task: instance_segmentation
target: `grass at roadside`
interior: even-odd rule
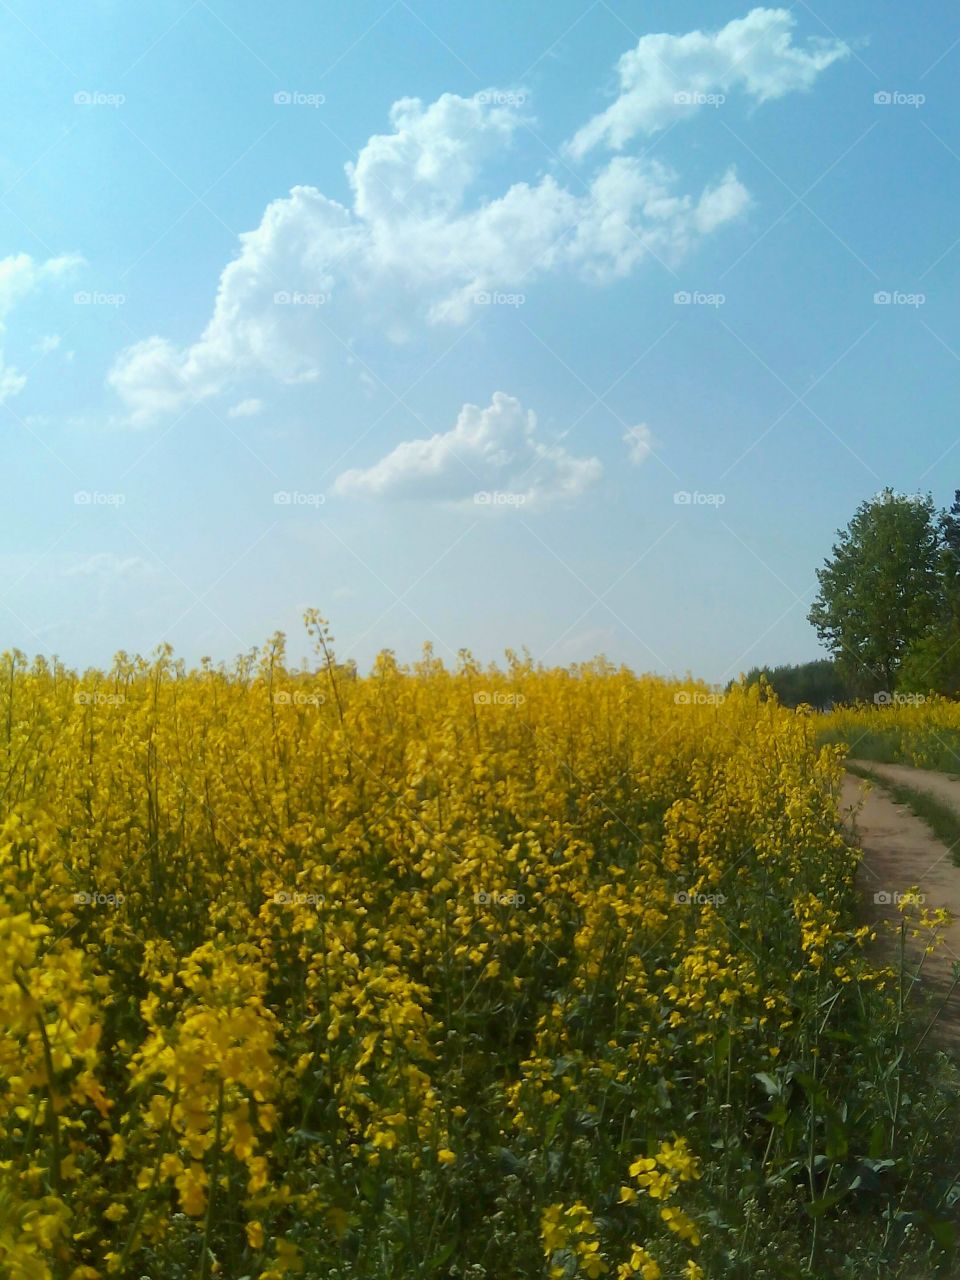
[[[862,764],[848,761],[847,768],[850,773],[875,783],[882,788],[896,802],[906,805],[916,817],[923,821],[948,848],[955,863],[960,864],[960,812],[927,793],[912,787],[890,781]]]
[[[816,736],[819,746],[845,744],[849,755],[861,760],[912,765],[956,775],[960,774],[960,704],[944,699],[930,699],[876,706],[864,703],[838,708],[819,719]]]

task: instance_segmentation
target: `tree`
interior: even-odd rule
[[[842,673],[862,692],[893,691],[904,656],[942,615],[944,599],[941,552],[944,534],[930,495],[901,495],[886,487],[877,497],[861,504],[847,528],[838,532],[831,556],[817,572],[820,590],[808,616],[822,642],[833,654]]]
[[[904,690],[916,693],[938,693],[953,697],[960,697],[960,490],[956,490],[951,507],[940,515],[940,565],[943,590],[940,614],[928,632],[912,645],[901,666],[900,683]]]
[[[782,705],[792,708],[805,703],[821,710],[829,709],[833,704],[849,700],[852,692],[834,661],[830,659],[821,659],[799,664],[786,664],[775,667],[755,667],[744,676],[747,685],[758,683],[762,675],[774,691]]]

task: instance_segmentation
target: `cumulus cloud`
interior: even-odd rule
[[[502,494],[521,499],[524,505],[541,506],[557,500],[574,499],[599,478],[602,470],[599,459],[574,457],[562,447],[537,440],[537,417],[512,396],[496,391],[488,408],[465,403],[452,430],[429,437],[403,442],[370,468],[345,471],[334,484],[336,494],[388,499],[413,499],[453,503],[474,500],[476,495]]]
[[[238,418],[255,416],[261,412],[263,408],[263,404],[262,400],[254,398],[248,398],[232,406],[228,411],[228,417],[233,418]]]
[[[307,185],[269,204],[258,228],[241,236],[240,253],[223,271],[210,323],[196,342],[184,349],[157,335],[122,351],[108,379],[125,402],[134,422],[143,423],[220,392],[245,375],[261,372],[285,382],[311,381],[321,376],[325,351],[342,358],[352,329],[396,339],[425,326],[462,323],[473,314],[477,296],[524,286],[545,274],[563,271],[600,283],[628,275],[648,254],[676,262],[701,238],[744,211],[749,197],[732,168],[697,195],[681,192],[677,175],[662,163],[618,156],[594,172],[585,192],[577,195],[550,175],[514,184],[497,196],[477,194],[489,160],[501,155],[524,120],[518,97],[487,92],[470,99],[447,93],[427,106],[416,98],[396,102],[391,113],[392,133],[371,137],[347,171],[352,196],[348,206]]]
[[[643,36],[618,62],[620,96],[603,112],[594,117],[576,133],[567,150],[579,159],[601,144],[618,151],[638,134],[659,131],[678,119],[692,115],[713,98],[739,90],[760,103],[811,87],[821,71],[849,55],[849,47],[840,40],[809,39],[805,45],[793,44],[794,17],[790,10],[758,8],[714,32],[693,31],[679,36],[662,33]]]
[[[436,325],[462,324],[474,314],[478,295],[524,291],[538,279],[557,272],[600,284],[625,277],[651,255],[674,266],[702,240],[745,212],[750,197],[731,167],[702,191],[684,192],[679,176],[662,162],[628,155],[605,156],[585,178],[585,190],[572,189],[548,172],[499,189],[489,175],[527,121],[524,94],[487,90],[469,98],[447,92],[431,103],[408,97],[393,104],[388,132],[371,136],[346,170],[350,196],[342,203],[310,185],[299,185],[267,206],[258,228],[241,235],[238,254],[223,270],[209,323],[196,341],[184,347],[155,334],[121,352],[107,378],[136,424],[186,409],[196,400],[220,394],[249,375],[265,375],[288,384],[319,379],[328,359],[346,359],[355,334],[398,342]],[[696,111],[703,96],[739,90],[757,103],[810,87],[820,72],[849,52],[839,40],[793,41],[794,18],[788,10],[759,8],[715,32],[647,35],[619,61],[620,96],[576,133],[568,149],[581,159],[600,145],[617,152],[639,133],[649,133]]]
[[[653,447],[653,435],[650,428],[644,423],[628,428],[622,438],[627,446],[630,461],[636,465],[640,465],[649,457]]]
[[[64,255],[38,262],[26,253],[0,258],[0,345],[5,334],[7,318],[16,305],[29,294],[46,282],[62,278],[83,261],[77,255]],[[27,377],[5,361],[1,344],[0,347],[0,403],[22,391],[27,381]]]

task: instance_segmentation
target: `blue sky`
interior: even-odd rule
[[[803,661],[819,652],[805,614],[835,529],[884,484],[949,500],[960,479],[957,203],[960,141],[954,91],[960,44],[945,7],[917,22],[902,8],[854,3],[755,9],[731,3],[453,5],[427,0],[330,5],[166,0],[147,6],[9,1],[0,19],[3,72],[0,162],[0,416],[3,438],[0,644],[86,666],[169,641],[186,660],[229,658],[284,628],[299,659],[302,609],[314,604],[331,619],[340,652],[366,666],[381,647],[412,660],[426,640],[448,661],[464,646],[485,660],[524,646],[550,664],[606,655],[640,669],[724,679],[758,662]]]

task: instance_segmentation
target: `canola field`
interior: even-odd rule
[[[851,757],[871,761],[903,764],[956,774],[960,771],[960,703],[941,696],[913,694],[884,694],[878,701],[839,707],[821,718],[818,740],[827,743],[844,743]]]
[[[186,669],[167,651],[82,674],[8,653],[0,668],[0,1273],[15,1280],[373,1278],[664,1278],[926,1274],[918,1260],[947,1244],[948,1214],[935,1212],[943,1171],[920,1158],[934,1128],[905,1093],[897,1051],[903,984],[873,964],[852,907],[856,852],[842,839],[835,808],[842,748],[815,746],[812,718],[783,709],[757,688],[722,695],[596,663],[546,671],[510,654],[502,667],[481,667],[465,652],[453,670],[429,653],[406,669],[385,652],[365,677],[335,661],[323,622],[311,614],[318,670],[289,669],[281,635],[232,667]]]

